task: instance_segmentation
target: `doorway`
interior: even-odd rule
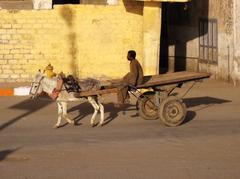
[[[169,45],[168,32],[168,20],[169,22],[168,12],[167,3],[162,3],[162,14],[161,27],[161,31],[160,48],[160,57],[159,62],[160,60],[159,67],[159,73],[162,74],[166,73],[168,72],[169,64],[169,53],[168,49]]]

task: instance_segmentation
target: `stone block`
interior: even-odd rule
[[[16,29],[7,29],[6,34],[10,34],[11,35],[12,34],[16,34]]]
[[[11,66],[10,65],[6,63],[6,64],[1,65],[0,68],[3,69],[10,69]]]
[[[21,78],[29,78],[31,76],[28,74],[21,74],[21,76],[20,74]]]
[[[16,49],[11,49],[10,52],[12,54],[16,54],[20,53],[20,50]]]
[[[9,62],[7,63],[12,64],[17,64],[18,62],[18,60],[14,60],[12,59],[7,61]]]
[[[7,30],[5,29],[0,29],[0,34],[6,34]]]
[[[8,74],[0,74],[0,79],[5,79],[9,78],[10,75]]]
[[[18,74],[12,74],[9,76],[13,79],[16,79],[20,77],[20,75]]]
[[[6,54],[10,54],[10,50],[4,49],[0,49],[0,54],[4,54],[2,55]]]
[[[9,69],[3,69],[3,74],[13,74],[13,71]]]
[[[4,48],[2,49],[10,50],[14,48],[14,45],[8,44],[3,45]]]
[[[21,54],[14,54],[14,59],[22,59],[23,57],[23,55]]]
[[[33,57],[33,54],[25,54],[24,57],[26,59],[33,59],[34,55]]]
[[[12,24],[12,28],[14,29],[18,29],[22,28],[22,24]]]
[[[12,24],[2,24],[2,28],[4,29],[8,29],[12,28]]]
[[[0,59],[0,62],[1,68],[3,64],[7,64],[8,61],[5,59]]]
[[[14,73],[19,74],[20,74],[24,73],[24,70],[18,69],[19,70],[14,70]]]
[[[3,58],[6,59],[13,59],[13,55],[11,54],[6,54],[8,55],[3,55]]]
[[[10,40],[11,39],[11,35],[7,34],[3,34],[1,37],[1,39],[6,40]]]
[[[26,29],[27,28],[32,28],[33,26],[33,24],[22,24],[22,28]]]

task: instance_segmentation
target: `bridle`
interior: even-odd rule
[[[34,97],[38,96],[37,95],[37,93],[41,84],[42,80],[46,77],[42,76],[40,80],[38,81],[40,82],[32,82],[31,85],[30,93],[28,94],[30,94]],[[36,89],[34,94],[33,90],[34,86],[35,88],[35,84],[37,84],[37,89]]]

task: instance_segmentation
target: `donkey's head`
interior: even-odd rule
[[[42,85],[41,83],[42,81],[45,77],[43,73],[41,73],[40,69],[39,72],[36,74],[34,79],[31,85],[30,94],[32,98],[34,98],[40,95],[43,91]]]

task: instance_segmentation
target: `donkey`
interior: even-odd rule
[[[56,98],[56,100],[58,108],[58,118],[57,123],[52,127],[55,128],[59,128],[62,118],[66,120],[67,122],[71,124],[75,124],[75,121],[68,118],[67,115],[67,106],[68,102],[74,101],[78,101],[82,102],[87,99],[87,101],[91,104],[94,109],[94,112],[91,118],[91,125],[92,127],[96,125],[95,123],[95,119],[98,112],[100,111],[100,120],[99,125],[103,126],[104,118],[104,107],[101,103],[98,97],[99,96],[91,96],[78,98],[74,97],[73,93],[68,93],[65,88],[63,84],[60,90],[58,90],[58,95]],[[44,92],[51,96],[53,91],[55,90],[58,84],[58,80],[60,80],[56,77],[54,78],[49,78],[39,71],[36,75],[31,85],[30,95],[34,98],[38,96]]]

